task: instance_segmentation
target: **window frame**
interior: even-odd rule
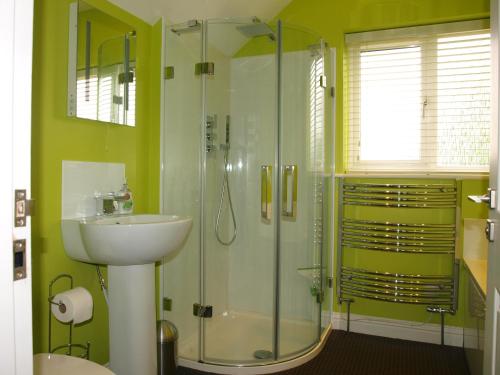
[[[489,19],[479,20],[384,30],[351,34],[346,34],[345,43],[344,65],[345,69],[344,81],[345,85],[344,104],[345,108],[344,125],[344,169],[348,174],[365,173],[388,173],[436,174],[459,173],[484,174],[488,172],[488,166],[475,167],[473,171],[468,171],[469,167],[438,166],[438,121],[430,116],[423,115],[420,119],[420,137],[432,137],[435,141],[430,149],[429,143],[420,142],[420,158],[416,160],[360,160],[361,148],[361,118],[353,119],[351,103],[358,103],[357,109],[361,109],[361,53],[365,51],[388,50],[407,47],[420,46],[421,50],[421,67],[420,98],[422,112],[437,112],[438,108],[437,92],[438,88],[437,49],[439,39],[451,34],[457,34],[469,35],[489,32]],[[430,97],[435,97],[435,100],[426,101]],[[428,74],[435,71],[435,75]]]

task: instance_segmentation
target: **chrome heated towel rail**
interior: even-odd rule
[[[455,258],[456,242],[457,189],[454,183],[446,184],[401,184],[357,183],[347,182],[340,178],[338,219],[340,224],[337,247],[337,295],[339,304],[347,303],[347,330],[350,330],[350,305],[358,298],[397,303],[424,305],[428,312],[441,314],[441,343],[444,344],[444,319],[446,313],[455,314],[458,301],[458,263]],[[394,252],[394,256],[405,257],[397,254],[422,254],[430,257],[439,255],[450,257],[451,274],[405,274],[376,269],[366,269],[344,265],[344,253],[348,251],[361,251]],[[348,215],[345,211],[348,206],[387,208],[388,217],[402,217],[401,212],[393,211],[401,209],[436,209],[451,209],[454,213],[454,223],[443,224],[398,222],[394,220],[373,220],[359,219],[359,215]]]

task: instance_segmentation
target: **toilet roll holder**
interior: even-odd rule
[[[52,315],[51,306],[55,305],[59,306],[59,309],[63,314],[66,310],[66,305],[59,301],[55,301],[54,298],[55,297],[52,290],[55,283],[62,279],[68,279],[70,287],[69,289],[73,289],[73,277],[68,274],[60,274],[51,281],[49,285],[48,312],[48,318],[49,320],[48,325],[49,329],[48,336],[48,349],[49,353],[54,353],[62,349],[67,349],[65,355],[72,355],[73,348],[78,348],[84,350],[80,356],[81,358],[90,359],[90,342],[87,342],[86,345],[80,344],[76,344],[72,342],[73,330],[73,325],[71,322],[66,324],[70,327],[69,328],[68,343],[52,348]]]

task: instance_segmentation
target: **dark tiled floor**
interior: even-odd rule
[[[333,331],[328,340],[322,352],[314,359],[308,363],[299,367],[278,373],[282,375],[307,375],[311,374],[318,375],[469,375],[464,352],[461,348],[428,344],[402,340],[392,339],[353,333],[346,333],[342,331]],[[201,375],[206,373],[180,367],[176,375]]]

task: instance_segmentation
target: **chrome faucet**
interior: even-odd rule
[[[115,214],[118,209],[118,202],[123,201],[130,199],[129,195],[118,195],[114,192],[110,192],[106,194],[97,193],[95,196],[96,202],[96,216],[111,215]]]
[[[115,197],[114,193],[109,193],[105,194],[97,194],[95,195],[96,205],[96,215],[99,216],[106,215],[110,215],[114,214],[116,210]]]

